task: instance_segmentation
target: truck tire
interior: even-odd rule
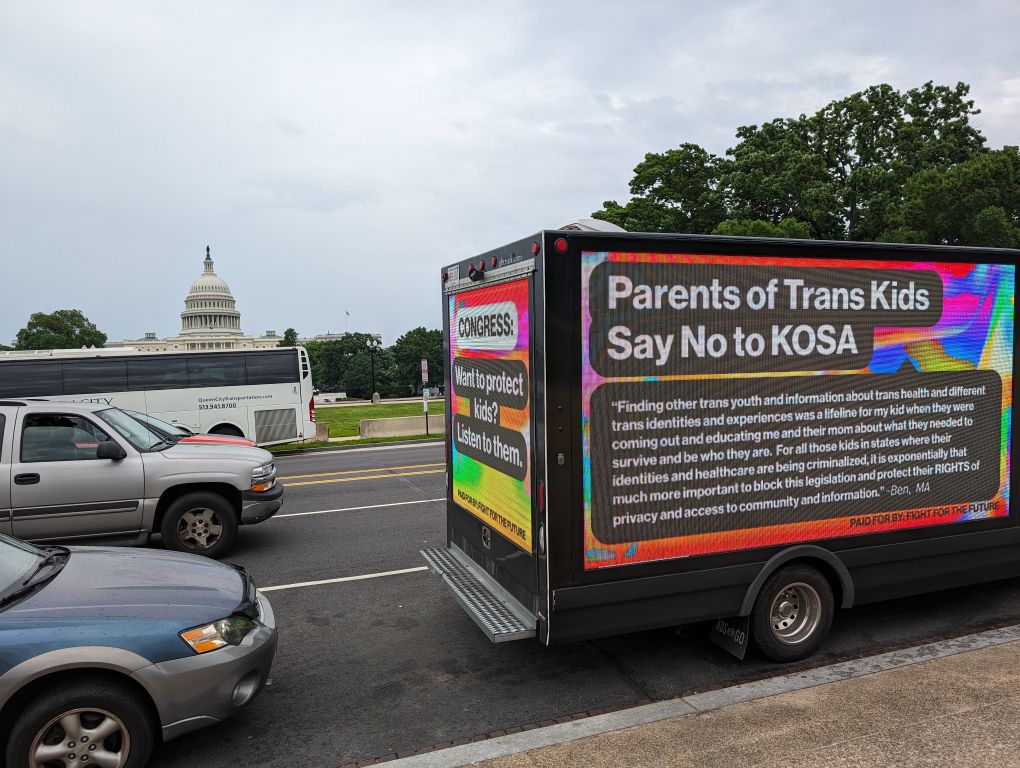
[[[161,531],[164,547],[175,550],[216,558],[223,556],[232,545],[238,530],[237,514],[227,499],[220,495],[210,492],[194,492],[183,495],[170,504],[162,520]]]
[[[102,678],[64,682],[42,690],[22,709],[12,727],[5,753],[7,768],[27,768],[31,766],[74,763],[82,765],[100,764],[97,759],[90,763],[89,758],[101,758],[103,765],[116,765],[125,768],[141,768],[147,764],[156,736],[156,726],[151,717],[149,703],[129,686]]]
[[[834,599],[830,583],[819,571],[809,565],[797,564],[780,569],[767,580],[758,595],[752,612],[751,633],[754,644],[762,654],[777,662],[790,662],[807,658],[816,652],[828,634],[834,614]]]

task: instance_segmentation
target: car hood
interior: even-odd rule
[[[179,620],[185,625],[195,625],[225,617],[251,603],[255,598],[253,584],[242,569],[199,556],[165,551],[108,547],[70,547],[71,553],[61,571],[32,595],[4,612],[6,618],[59,619],[109,619],[113,618]]]
[[[272,454],[261,448],[243,445],[216,443],[218,444],[188,442],[180,442],[160,452],[164,457],[172,460],[179,459],[218,459],[247,461],[254,465],[260,465],[273,460]]]

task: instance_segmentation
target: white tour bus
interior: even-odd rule
[[[262,445],[310,439],[315,436],[313,388],[308,355],[303,347],[258,350],[147,353],[128,348],[64,350],[0,353],[0,398],[39,398],[101,403],[143,412],[197,432],[243,436]]]

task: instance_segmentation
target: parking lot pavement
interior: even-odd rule
[[[268,592],[279,622],[280,644],[271,686],[249,708],[220,725],[160,746],[150,764],[156,768],[197,764],[214,768],[251,760],[263,766],[334,766],[415,751],[609,708],[629,707],[788,672],[755,657],[741,663],[704,640],[699,627],[682,637],[667,629],[550,648],[528,641],[493,646],[424,566],[417,550],[445,543],[444,477],[442,444],[412,448],[340,451],[278,459],[280,472],[288,486],[282,514],[260,525],[244,528],[228,560],[245,565]],[[827,647],[807,667],[923,643],[929,639],[1020,621],[1020,581],[1014,580],[855,609],[838,615]],[[299,485],[299,481],[354,478],[359,480]],[[428,475],[406,473],[438,469]]]

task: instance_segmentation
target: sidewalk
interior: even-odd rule
[[[488,768],[581,768],[687,766],[731,768],[766,765],[782,768],[817,766],[975,766],[1020,766],[1020,627],[1009,627],[943,642],[655,704],[396,761],[393,765],[439,766],[470,763]],[[522,751],[513,748],[515,737],[517,748],[536,743],[549,745]],[[480,751],[487,747],[493,760]]]

